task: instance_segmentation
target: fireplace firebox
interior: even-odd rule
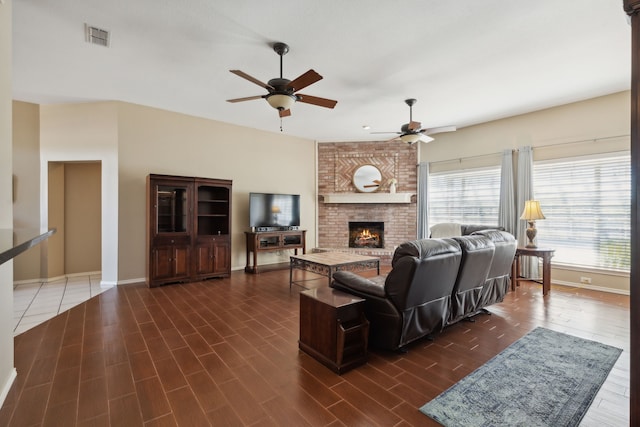
[[[354,248],[384,248],[384,222],[349,222],[349,247]]]

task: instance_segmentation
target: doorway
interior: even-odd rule
[[[47,200],[48,228],[56,228],[57,232],[41,245],[42,273],[41,279],[35,281],[31,280],[14,286],[14,335],[21,333],[98,294],[109,288],[101,286],[101,222],[101,161],[91,162],[48,162],[48,191]]]
[[[102,245],[101,238],[102,219],[101,192],[101,161],[88,161],[86,162],[49,162],[48,173],[48,226],[57,228],[57,232],[48,243],[47,269],[49,278],[54,277],[101,272]]]

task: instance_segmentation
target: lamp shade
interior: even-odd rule
[[[266,98],[269,104],[274,108],[280,110],[288,110],[294,104],[296,100],[293,96],[282,94],[272,94]]]
[[[525,202],[525,206],[520,219],[529,221],[533,220],[546,219],[542,212],[540,206],[539,201],[535,200],[528,200]]]
[[[400,136],[400,139],[404,142],[409,144],[413,144],[419,141],[420,140],[420,136],[419,134],[407,133],[409,134],[404,134]]]

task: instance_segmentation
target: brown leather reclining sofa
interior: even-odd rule
[[[446,326],[477,314],[491,304],[502,301],[510,285],[510,267],[514,257],[517,244],[514,237],[505,231],[493,230],[480,230],[471,235],[438,239],[423,239],[405,242],[396,248],[392,260],[392,268],[387,275],[365,278],[352,272],[335,272],[331,287],[365,298],[365,314],[370,323],[369,341],[372,346],[393,350],[403,350],[406,345],[433,332],[439,332]]]

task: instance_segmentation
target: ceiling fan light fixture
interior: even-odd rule
[[[420,134],[414,133],[407,133],[400,136],[400,139],[404,142],[411,145],[419,141],[420,139]]]
[[[268,103],[274,108],[280,110],[287,110],[291,108],[296,101],[296,99],[294,96],[283,94],[272,94],[266,98]]]

